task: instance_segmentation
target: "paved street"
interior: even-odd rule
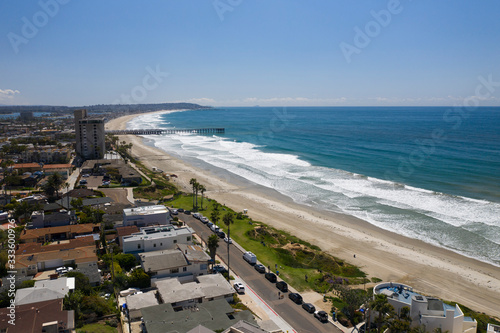
[[[242,258],[242,251],[234,245],[230,245],[230,269],[238,276],[242,278],[247,285],[247,293],[254,292],[264,301],[278,314],[299,333],[328,332],[343,332],[330,323],[321,323],[312,315],[303,310],[301,306],[294,303],[288,297],[288,293],[285,293],[284,298],[278,299],[278,290],[275,285],[264,278],[264,274],[259,273]],[[208,227],[198,220],[188,215],[181,214],[180,218],[186,222],[205,242],[212,233]],[[227,244],[220,238],[217,254],[227,263]]]

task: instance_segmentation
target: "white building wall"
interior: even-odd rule
[[[182,233],[182,234],[159,238],[146,238],[143,236],[137,236],[133,235],[124,237],[122,239],[123,253],[132,253],[147,252],[163,250],[170,249],[174,249],[177,244],[192,244],[192,233]]]

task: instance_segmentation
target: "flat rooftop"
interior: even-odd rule
[[[168,213],[168,211],[166,207],[162,205],[153,205],[151,206],[144,206],[140,207],[128,208],[124,209],[123,212],[125,216],[140,216],[157,214]]]
[[[134,233],[128,236],[123,236],[123,240],[131,241],[141,239],[160,239],[172,237],[182,235],[191,235],[195,232],[189,227],[176,228],[173,226],[163,226],[161,227],[149,227],[141,228],[139,232]]]

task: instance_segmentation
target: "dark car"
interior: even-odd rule
[[[228,272],[226,268],[220,265],[215,265],[213,268],[213,273],[219,273],[223,274],[227,272]]]
[[[314,313],[315,311],[315,306],[310,303],[303,303],[301,307],[309,313]]]
[[[295,303],[298,304],[302,304],[303,300],[301,295],[297,293],[291,293],[287,296]]]
[[[277,278],[275,274],[270,272],[265,274],[265,278],[271,282],[274,283],[277,281]]]
[[[256,264],[254,267],[256,271],[257,270],[260,273],[265,273],[266,271],[266,267],[264,265],[260,264]]]
[[[325,311],[319,310],[321,311],[315,311],[314,313],[314,317],[315,317],[322,322],[324,322],[328,321],[328,315]]]
[[[287,292],[288,291],[288,287],[287,283],[283,281],[280,281],[276,283],[276,287],[283,292]]]
[[[181,213],[185,212],[184,211],[184,209],[182,208],[178,208],[177,211]]]
[[[221,238],[225,238],[226,236],[225,232],[224,232],[220,230],[220,231],[217,232],[217,235]]]
[[[185,209],[184,214],[189,215],[191,215],[191,211],[187,210],[186,211]]]

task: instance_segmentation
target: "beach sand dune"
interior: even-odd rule
[[[424,294],[458,302],[478,311],[500,318],[500,268],[495,266],[462,256],[453,252],[393,233],[378,228],[355,217],[339,214],[317,211],[312,208],[294,203],[291,199],[273,190],[248,183],[226,172],[213,172],[192,166],[158,149],[143,143],[143,138],[128,135],[119,137],[123,140],[133,143],[132,154],[140,159],[148,167],[156,167],[168,173],[173,173],[179,176],[172,179],[178,186],[187,192],[191,191],[190,179],[195,178],[207,188],[206,195],[238,211],[248,208],[248,214],[252,219],[261,221],[279,229],[284,230],[320,247],[331,254],[359,266],[371,277],[377,277],[385,281],[397,281],[413,286],[415,290]],[[138,115],[134,115],[113,119],[105,125],[107,129],[125,129],[128,122]]]

